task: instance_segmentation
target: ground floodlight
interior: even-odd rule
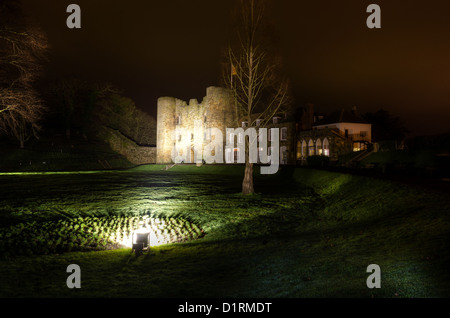
[[[137,254],[135,255],[141,254],[144,250],[148,250],[150,246],[150,232],[148,231],[138,230],[140,231],[136,231],[133,235],[133,240],[132,244],[133,248],[131,249]]]
[[[143,243],[133,243],[132,247],[132,251],[134,251],[136,255],[141,255],[143,253],[143,249],[144,245]]]

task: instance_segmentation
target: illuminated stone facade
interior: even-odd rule
[[[187,156],[190,162],[195,162],[196,155],[195,150],[195,142],[200,143],[202,147],[210,142],[207,135],[208,128],[219,128],[223,133],[224,139],[226,128],[233,128],[236,124],[233,105],[234,100],[231,94],[227,89],[218,87],[208,87],[206,96],[201,103],[194,99],[190,100],[189,105],[184,101],[171,97],[163,97],[158,99],[157,112],[157,147],[156,162],[160,164],[172,163],[172,151],[176,143],[181,143],[187,146],[189,152]],[[195,139],[188,135],[175,135],[176,130],[183,129],[188,132],[196,132]],[[195,121],[201,121],[202,125],[201,131],[195,131]],[[187,149],[184,145],[182,149]]]
[[[226,143],[226,128],[241,128],[245,130],[249,127],[248,123],[244,123],[236,119],[233,96],[228,89],[217,87],[208,87],[206,96],[201,103],[194,99],[190,100],[189,104],[184,101],[171,97],[163,97],[158,99],[157,128],[157,140],[156,163],[161,164],[168,164],[173,163],[172,150],[177,147],[177,154],[183,156],[187,159],[184,163],[196,163],[197,155],[196,149],[202,149],[211,142],[209,128],[218,128],[222,133],[224,147]],[[296,145],[295,122],[286,120],[282,115],[271,119],[266,128],[280,128],[280,164],[295,164],[296,158]],[[229,154],[224,150],[223,154],[225,163],[230,156],[235,157],[237,153]],[[252,126],[258,131],[257,114]],[[201,122],[201,128],[196,130],[195,121]],[[184,130],[184,134],[179,132]]]

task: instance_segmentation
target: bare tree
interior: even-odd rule
[[[287,79],[281,75],[281,60],[278,55],[273,52],[273,32],[268,15],[268,2],[263,0],[240,0],[238,9],[235,15],[236,32],[234,34],[235,38],[231,41],[225,54],[224,73],[223,80],[225,84],[232,92],[235,98],[235,109],[238,128],[243,120],[250,126],[255,126],[256,119],[261,119],[260,127],[266,126],[273,116],[282,111],[290,103],[289,84]],[[248,153],[248,143],[246,143],[246,163],[242,189],[243,194],[254,194],[253,177],[253,163],[249,162]]]
[[[38,27],[19,25],[18,21],[23,22],[17,15],[19,10],[14,1],[5,1],[0,7],[1,24],[0,29],[0,130],[17,138],[22,149],[25,141],[32,135],[36,136],[41,127],[39,123],[45,108],[34,86],[36,81],[42,70],[42,61],[48,48],[46,36]]]

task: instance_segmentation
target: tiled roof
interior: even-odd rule
[[[367,124],[367,121],[366,121],[355,113],[354,111],[350,111],[342,110],[343,111],[333,113],[318,122],[315,123],[314,126],[324,125],[338,123],[360,123]]]

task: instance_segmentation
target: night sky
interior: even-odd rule
[[[302,106],[309,102],[314,104],[317,111],[325,113],[356,106],[361,113],[384,108],[394,115],[401,117],[413,135],[422,134],[426,135],[447,132],[450,113],[450,2],[446,0],[430,0],[426,1],[404,0],[387,1],[373,0],[322,1],[276,0],[273,15],[281,40],[280,47],[286,73],[291,79],[297,105]],[[157,97],[171,96],[187,100],[194,97],[201,101],[208,86],[218,85],[220,77],[220,54],[230,35],[230,13],[235,2],[228,0],[69,0],[25,0],[26,6],[47,33],[51,47],[47,80],[76,77],[81,79],[107,81],[122,89],[125,95],[134,99],[138,107],[155,116]],[[82,28],[70,30],[66,26],[66,7],[73,2],[81,6],[82,13]],[[368,29],[366,7],[372,3],[380,5],[382,12],[382,29]]]

